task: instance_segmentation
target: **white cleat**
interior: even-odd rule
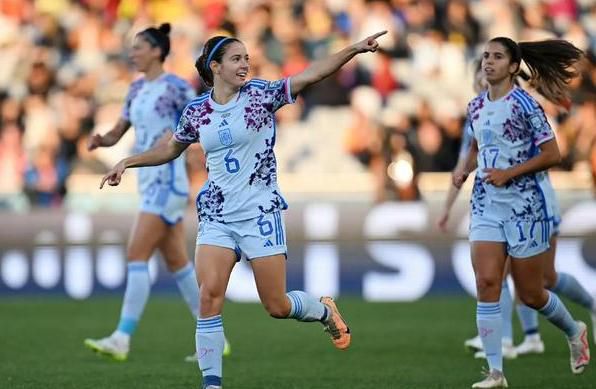
[[[482,351],[483,349],[483,345],[480,337],[476,335],[476,337],[468,339],[464,341],[464,347],[470,351]]]
[[[222,386],[208,385],[210,386],[205,387],[205,389],[222,389]]]
[[[477,388],[481,389],[490,388],[508,388],[508,384],[506,379],[501,371],[496,370],[492,370],[491,372],[487,374],[484,380],[478,382],[473,384],[471,388]]]
[[[117,361],[125,361],[129,352],[129,342],[121,339],[119,339],[113,336],[109,336],[101,339],[85,339],[84,344],[85,346],[98,353],[108,356]]]
[[[543,354],[545,350],[545,347],[543,342],[539,336],[535,337],[530,337],[526,336],[521,344],[515,347],[518,356],[533,354]]]
[[[226,357],[230,356],[232,351],[231,352],[231,347],[226,337],[224,340],[224,345],[223,356]],[[195,363],[198,361],[198,357],[196,352],[191,355],[185,357],[185,362],[191,362]]]
[[[573,338],[568,338],[568,342],[570,351],[570,364],[572,373],[577,374],[581,374],[589,363],[590,359],[590,353],[588,341],[587,327],[585,323],[578,321],[577,322],[579,329],[579,334]]]
[[[518,355],[516,349],[513,345],[509,344],[503,344],[502,347],[502,354],[503,358],[508,359],[516,359]],[[478,351],[474,354],[474,358],[479,359],[485,359],[486,355],[484,351]]]

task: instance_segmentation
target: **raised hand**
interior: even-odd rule
[[[126,168],[122,160],[118,163],[103,177],[99,188],[102,189],[106,181],[111,186],[116,186],[120,183],[122,174],[123,174]]]
[[[386,34],[388,30],[383,30],[372,35],[359,42],[355,43],[354,46],[359,53],[370,52],[375,52],[379,46],[379,45],[376,39],[381,36]]]
[[[99,134],[94,134],[89,138],[87,148],[88,146],[88,150],[91,151],[102,146],[102,136]]]

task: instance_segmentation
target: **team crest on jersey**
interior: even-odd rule
[[[233,141],[230,129],[226,128],[227,129],[220,130],[218,131],[219,137],[221,144],[225,146],[229,146],[231,145]]]
[[[540,114],[535,114],[529,117],[530,124],[531,124],[533,128],[538,129],[542,128],[544,124],[544,122]]]
[[[489,129],[484,129],[482,133],[482,138],[483,144],[492,144],[493,140],[493,132]]]

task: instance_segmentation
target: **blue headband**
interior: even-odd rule
[[[231,39],[233,38],[226,38],[228,37],[225,38],[220,40],[214,47],[211,51],[208,57],[205,66],[207,71],[208,69],[209,71],[209,65],[211,61],[213,56],[219,47],[226,41]]]

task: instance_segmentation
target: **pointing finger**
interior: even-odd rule
[[[104,185],[106,180],[107,180],[109,176],[107,175],[105,175],[102,179],[101,183],[99,188],[102,189]]]
[[[381,36],[386,34],[388,32],[387,30],[383,30],[383,31],[378,32],[369,37],[369,39],[373,39],[373,40]]]

